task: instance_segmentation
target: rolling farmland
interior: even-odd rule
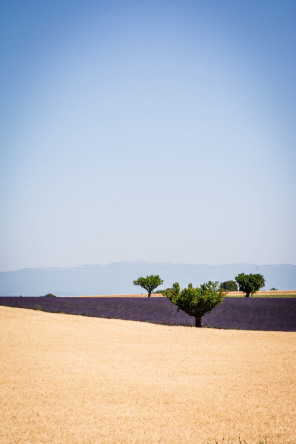
[[[1,414],[0,443],[192,443],[203,444],[219,442],[239,443],[239,438],[244,443],[295,444],[296,414],[296,335],[292,332],[274,332],[191,328],[53,313],[1,306],[0,310],[1,364]]]

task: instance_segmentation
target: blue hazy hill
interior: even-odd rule
[[[145,292],[139,287],[133,286],[132,282],[140,276],[145,276],[151,274],[158,274],[164,281],[162,288],[170,287],[174,282],[178,281],[182,287],[191,282],[196,286],[209,280],[221,282],[234,279],[238,273],[262,273],[266,280],[265,290],[274,287],[280,290],[296,290],[296,265],[283,264],[275,265],[237,264],[213,265],[176,264],[166,263],[148,263],[140,261],[133,262],[121,262],[104,265],[86,265],[78,267],[58,268],[29,268],[0,273],[0,296],[39,296],[50,292],[58,296],[72,296],[87,295],[128,294]]]

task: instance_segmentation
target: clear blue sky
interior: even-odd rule
[[[68,266],[138,260],[163,262],[216,264],[246,262],[262,264],[285,263],[296,264],[295,154],[296,62],[296,1],[189,0],[169,1],[31,0],[21,1],[1,0],[1,129],[0,180],[1,190],[0,271],[29,267]]]

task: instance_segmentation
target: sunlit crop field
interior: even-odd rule
[[[295,298],[296,296],[296,290],[271,290],[267,291],[258,291],[253,295],[249,296],[252,297],[272,297],[276,298],[278,297],[283,298],[281,297],[288,298]],[[111,295],[100,295],[94,296],[96,295],[88,296],[78,296],[81,297],[91,297],[89,298],[99,297],[147,297],[147,293],[142,293],[138,294],[133,294]],[[241,297],[245,297],[246,295],[244,292],[240,291],[230,291],[232,292],[228,292],[226,296],[235,297],[233,296]],[[152,292],[151,297],[158,297],[162,295],[160,294],[153,294]]]
[[[276,332],[223,330],[159,325],[129,321],[82,317],[0,306],[1,369],[0,442],[5,443],[202,443],[237,443],[244,440],[249,444],[263,442],[278,444],[296,444],[296,332]]]

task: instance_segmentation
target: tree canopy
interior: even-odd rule
[[[236,282],[234,280],[231,280],[223,282],[220,284],[220,288],[221,288],[228,291],[238,291],[238,287]]]
[[[167,297],[172,302],[189,315],[195,317],[195,327],[201,327],[201,319],[204,314],[211,311],[214,307],[222,302],[226,292],[222,288],[218,289],[218,282],[209,281],[208,283],[203,284],[199,287],[194,288],[192,284],[180,291],[180,286],[177,282],[173,284],[173,287],[163,291],[163,295]]]
[[[136,280],[133,281],[133,285],[140,286],[145,289],[148,293],[148,297],[150,297],[153,290],[158,287],[158,286],[163,284],[163,280],[158,276],[160,275],[151,275],[144,277],[140,277]]]
[[[239,286],[239,290],[244,292],[246,293],[246,297],[248,297],[253,294],[257,291],[264,287],[265,283],[265,278],[260,274],[249,274],[247,275],[243,273],[239,273],[235,278],[235,279]]]

